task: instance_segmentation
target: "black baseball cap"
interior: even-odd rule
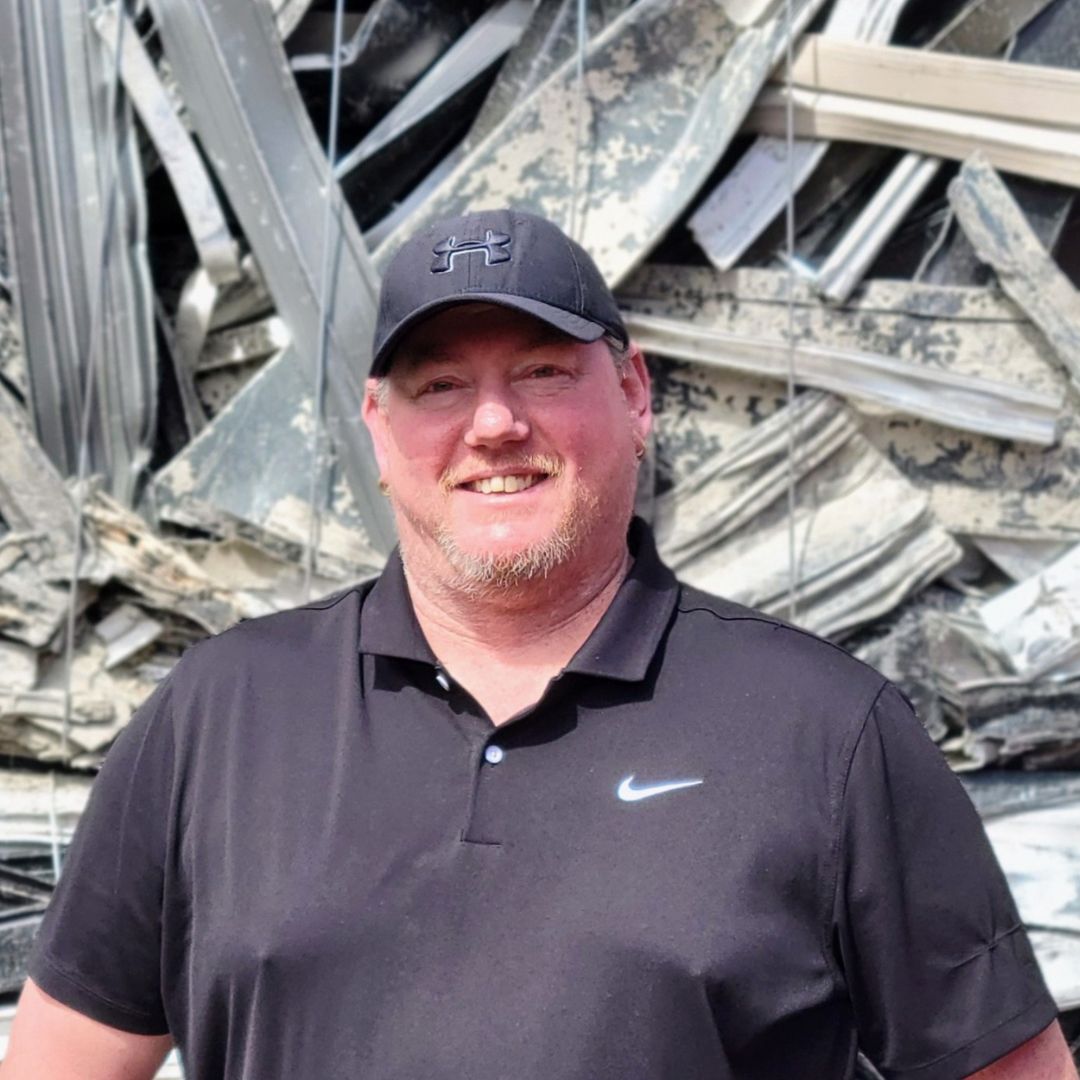
[[[390,262],[383,277],[370,373],[378,377],[388,370],[394,348],[409,329],[440,310],[456,304],[482,302],[512,308],[535,317],[580,341],[591,342],[608,333],[625,346],[630,341],[614,298],[590,255],[551,221],[526,211],[504,209],[483,211],[430,223],[404,243]]]

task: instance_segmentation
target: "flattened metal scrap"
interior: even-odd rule
[[[1080,800],[1080,774],[1071,772],[1048,772],[1037,774],[1015,772],[994,771],[966,775],[960,780],[983,820],[988,821],[996,817],[1073,802]]]
[[[1064,396],[1039,394],[1013,385],[917,368],[886,356],[829,347],[796,344],[794,351],[795,378],[799,383],[873,402],[895,411],[927,417],[961,429],[1046,445],[1057,439],[1057,418],[1064,404]],[[784,377],[788,369],[788,352],[782,340],[767,341],[661,317],[629,314],[624,318],[628,329],[641,347],[653,354]]]
[[[105,48],[111,48],[118,39],[121,43],[120,72],[124,85],[169,177],[203,266],[214,282],[237,280],[241,275],[238,247],[229,230],[224,213],[206,169],[190,135],[177,114],[134,24],[125,16],[126,25],[122,34],[118,34],[118,22],[121,15],[114,3],[100,6],[91,18]]]
[[[884,613],[953,565],[961,556],[957,544],[933,521],[927,497],[918,492],[854,429],[838,449],[797,481],[795,516],[790,517],[781,486],[774,501],[736,532],[688,560],[679,567],[682,577],[695,586],[766,611],[783,613],[788,603],[790,538],[793,530],[797,555],[797,623],[824,635],[839,635]],[[780,412],[776,416],[777,439],[786,444]],[[759,467],[766,470],[775,466],[764,456]],[[736,441],[728,453],[738,455],[741,449]]]
[[[107,651],[103,666],[107,670],[126,660],[156,640],[164,630],[163,624],[148,616],[135,604],[123,603],[94,625],[94,633],[105,643]]]
[[[975,544],[994,564],[1016,582],[1037,574],[1046,569],[1069,549],[1070,544],[1057,541],[1023,540],[976,536],[971,538]]]
[[[440,105],[470,83],[508,51],[520,36],[532,11],[532,0],[504,0],[479,18],[424,75],[396,106],[364,138],[356,147],[335,163],[334,175],[339,179],[432,113]]]
[[[87,576],[101,584],[112,579],[121,582],[141,595],[150,606],[182,615],[210,633],[218,633],[244,618],[264,613],[262,609],[249,606],[243,593],[223,591],[207,577],[193,560],[181,550],[155,535],[140,517],[116,504],[101,492],[91,491],[85,503],[85,517],[91,536],[91,546],[85,569]]]
[[[275,23],[278,31],[283,40],[288,38],[310,8],[312,0],[271,0],[271,5],[274,13]]]
[[[20,405],[16,402],[4,385],[0,383],[0,486],[0,514],[11,529],[25,531],[42,530],[51,536],[58,552],[69,548],[74,524],[74,510],[60,476],[41,448]]]
[[[576,23],[579,5],[577,0],[540,0],[528,25],[518,44],[508,55],[463,144],[467,150],[476,145],[553,72],[573,54],[576,48]],[[632,0],[594,0],[586,5],[586,29],[590,39],[622,13]]]
[[[360,420],[364,378],[369,367],[377,281],[355,223],[333,182],[325,155],[316,140],[268,10],[261,4],[220,4],[202,0],[151,0],[151,7],[199,135],[249,239],[279,311],[292,332],[295,348],[285,355],[313,376],[318,360],[321,336],[319,299],[323,258],[323,215],[325,199],[334,198],[337,210],[331,241],[336,256],[328,306],[327,410],[331,436],[372,545],[384,551],[391,545],[392,527],[386,502],[379,493],[370,444]]]
[[[789,172],[797,192],[821,162],[830,146],[826,141],[793,140],[792,159],[789,165],[786,139],[763,135],[756,140],[689,219],[688,226],[714,266],[722,270],[729,270],[783,209],[788,198]],[[837,0],[822,31],[824,35],[853,40],[886,42],[890,38],[907,0]]]
[[[1042,246],[995,170],[980,153],[967,160],[949,187],[949,200],[961,224],[980,257],[994,268],[1002,287],[1028,315],[1044,334],[1076,382],[1080,387],[1080,293],[1057,267]]]
[[[47,582],[42,572],[42,565],[52,559],[55,553],[50,537],[42,532],[8,533],[0,537],[0,633],[15,640],[37,648],[45,646],[54,638],[66,616],[68,605],[68,591]]]
[[[197,370],[201,372],[267,358],[279,352],[290,344],[290,336],[284,321],[277,315],[243,325],[220,330],[208,336],[198,359]]]
[[[1016,672],[1027,680],[1047,675],[1058,679],[1080,678],[1080,544],[1068,551],[1045,570],[985,602],[979,609],[980,617],[997,640]]]
[[[20,0],[0,6],[0,140],[11,212],[15,301],[22,327],[34,424],[46,452],[65,476],[77,469],[85,371],[92,355],[96,355],[95,408],[88,449],[91,470],[105,475],[114,496],[130,504],[150,453],[156,425],[157,369],[150,278],[145,249],[146,216],[138,150],[129,105],[122,101],[115,118],[109,115],[112,49],[103,47],[88,22],[82,0]],[[114,197],[108,266],[101,267],[102,239]],[[90,340],[92,313],[100,297],[104,302],[95,342]]]
[[[954,430],[923,420],[896,417],[880,420],[869,416],[864,423],[864,432],[912,482],[929,493],[936,516],[953,532],[1018,539],[1057,540],[1076,542],[1080,539],[1080,426],[1073,410],[1067,410],[1060,424],[1060,439],[1054,447],[1046,448],[995,440]]]
[[[800,479],[834,453],[858,431],[853,417],[829,396],[815,391],[799,395],[788,409],[781,410],[752,429],[725,453],[719,453],[685,476],[655,502],[654,523],[658,544],[665,561],[678,572],[697,556],[743,526],[785,494],[791,473]],[[788,425],[795,425],[795,455],[789,455]]]
[[[268,363],[217,416],[213,424],[158,473],[153,489],[159,512],[166,518],[192,525],[210,526],[246,523],[264,544],[269,536],[294,549],[306,543],[310,518],[308,499],[312,462],[311,426],[314,422],[311,389],[290,348]],[[364,533],[355,509],[339,496],[325,519],[320,535],[319,564],[325,572],[343,577],[375,571],[382,558],[364,542]],[[233,449],[241,438],[247,449],[241,456]]]
[[[18,690],[31,690],[36,683],[38,668],[38,654],[35,649],[0,637],[0,687]]]
[[[792,286],[786,272],[748,267],[724,274],[707,268],[646,264],[619,289],[619,303],[628,310],[704,323],[751,336],[775,338],[786,325],[789,292],[795,307],[795,340],[889,355],[912,363],[971,376],[993,378],[1005,372],[1018,383],[1051,395],[1066,385],[1043,338],[1011,301],[989,288],[927,286],[910,282],[882,280],[868,282],[860,296],[843,305],[823,305],[810,284],[797,279]]]
[[[576,238],[591,252],[609,283],[618,281],[636,264],[674,220],[721,157],[784,45],[784,21],[779,16],[742,27],[714,0],[640,0],[592,41],[585,62],[586,99],[579,100],[575,61],[569,60],[479,144],[410,218],[384,241],[375,256],[382,266],[407,235],[426,222],[481,207],[506,204],[542,213],[566,228],[576,221]],[[586,144],[579,146],[566,133],[577,130],[578,107],[585,111]],[[819,0],[797,4],[800,26],[820,7]],[[574,193],[575,154],[580,155],[581,190]]]
[[[952,532],[1017,539],[1080,541],[1080,420],[1070,408],[1059,421],[1060,440],[1053,448],[999,441],[897,414],[881,417],[863,411],[862,432],[919,488],[929,494],[936,517]],[[1064,381],[1044,338],[1006,297],[986,288],[930,287],[901,282],[871,281],[857,299],[838,309],[818,303],[807,284],[796,283],[796,339],[875,351],[944,370],[994,378],[1003,372],[1032,389],[1051,389]],[[724,369],[656,360],[654,383],[661,401],[661,474],[714,451],[783,404],[784,394],[780,381]],[[643,266],[620,290],[621,303],[633,309],[663,312],[690,320],[701,319],[748,334],[776,336],[786,324],[786,273],[744,269],[723,276],[710,269]]]
[[[993,818],[986,823],[987,834],[1004,871],[1024,922],[1040,929],[1080,935],[1080,851],[1075,840],[1080,830],[1080,798],[1071,802]],[[1073,979],[1073,993],[1077,987]]]
[[[797,286],[795,366],[797,381],[897,410],[929,417],[959,428],[1046,444],[1054,441],[1065,397],[1044,360],[1032,357],[1033,378],[1006,384],[989,376],[986,366],[976,374],[956,364],[963,304],[977,307],[980,297],[961,293],[946,294],[937,299],[941,322],[935,321],[931,290],[905,287],[906,297],[882,290],[847,314],[822,306],[805,286]],[[787,275],[769,271],[742,271],[737,278],[725,278],[709,270],[647,269],[626,284],[619,294],[632,335],[649,352],[677,359],[724,365],[744,371],[783,377],[787,372],[786,309]],[[926,314],[896,310],[906,299],[915,310],[921,302]]]

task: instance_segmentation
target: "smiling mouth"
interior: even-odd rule
[[[487,477],[458,485],[461,489],[482,494],[511,494],[523,491],[546,479],[548,474],[544,473],[530,473],[528,474],[515,474]]]

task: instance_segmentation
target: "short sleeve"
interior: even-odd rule
[[[170,715],[171,678],[162,683],[139,710],[111,748],[94,783],[32,953],[29,969],[33,981],[50,996],[95,1020],[126,1031],[142,1034],[163,1034],[168,1031],[161,993],[161,937],[163,886],[175,750]]]
[[[834,940],[852,1004],[862,1049],[888,1080],[950,1080],[967,1076],[1033,1038],[1057,1016],[1008,888],[971,801],[899,691],[887,684],[869,714],[854,750],[842,800],[834,916]]]

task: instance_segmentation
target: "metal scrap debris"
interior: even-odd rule
[[[1057,267],[1039,243],[1033,231],[993,168],[982,154],[975,154],[966,161],[949,188],[949,198],[961,224],[982,260],[993,267],[1001,286],[1029,316],[1044,334],[1076,382],[1080,385],[1080,293]]]

